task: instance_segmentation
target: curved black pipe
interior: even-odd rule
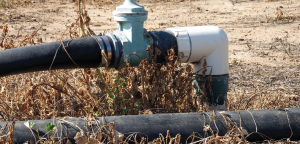
[[[89,37],[76,39],[63,41],[64,46],[65,44],[66,52],[63,48],[60,41],[56,42],[42,44],[24,47],[5,50],[0,51],[0,77],[14,74],[45,70],[49,69],[54,58],[56,52],[57,50],[57,54],[51,69],[59,69],[78,68],[72,61],[69,57],[70,56],[73,60],[80,68],[84,68],[97,67],[101,64],[102,57],[100,48],[98,43],[94,37]],[[69,56],[67,55],[66,51],[68,52]]]
[[[181,134],[181,142],[185,143],[187,138],[194,132],[197,132],[206,138],[210,132],[206,133],[203,131],[204,125],[210,125],[216,135],[217,131],[219,136],[222,136],[226,134],[230,128],[228,128],[223,116],[219,113],[206,112],[208,113],[183,113],[163,114],[141,115],[117,116],[100,117],[96,119],[101,123],[115,122],[115,128],[118,132],[127,133],[126,136],[133,132],[140,132],[146,134],[150,141],[159,137],[159,132],[165,136],[166,136],[168,129],[172,137],[179,133]],[[291,140],[300,140],[300,108],[291,108],[287,109],[260,110],[242,111],[224,111],[222,114],[229,117],[233,123],[244,128],[244,131],[249,134],[256,131],[262,134],[266,138],[278,140],[291,137]],[[36,129],[40,131],[40,136],[46,133],[45,128],[45,124],[54,122],[57,127],[58,133],[54,136],[60,136],[64,138],[69,137],[74,144],[74,138],[79,129],[73,125],[76,125],[85,131],[87,131],[87,123],[84,119],[78,118],[65,118],[66,121],[73,123],[73,124],[68,123],[58,120],[31,120],[37,125],[33,129],[36,138],[37,136]],[[23,143],[30,140],[35,140],[28,128],[24,126],[24,121],[18,121],[15,126],[14,133],[15,141],[18,143]],[[246,139],[249,141],[260,141],[265,140],[263,137],[257,134],[252,134]],[[210,115],[216,115],[215,125]],[[4,126],[7,122],[1,122],[0,127]],[[7,133],[7,127],[5,131],[3,134]],[[90,130],[93,127],[89,126]],[[96,128],[94,127],[94,132]]]

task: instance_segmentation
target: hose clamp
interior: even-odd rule
[[[112,33],[108,33],[104,35],[108,37],[112,40],[112,42],[113,46],[112,46],[114,54],[114,58],[113,63],[109,66],[116,68],[118,68],[123,61],[122,62],[123,53],[123,49],[122,44],[118,38]]]
[[[112,53],[109,42],[108,40],[104,40],[102,37],[104,36],[95,36],[98,41],[100,45],[100,49],[105,51],[106,55],[107,55],[107,59],[108,65],[110,64],[112,57]],[[107,45],[107,42],[109,46],[107,46],[104,45],[105,42],[106,44]],[[101,62],[100,66],[102,64]]]
[[[104,36],[100,36],[102,37],[99,37],[104,43],[103,42],[101,46],[105,44],[105,49],[104,49],[107,56],[108,65],[110,65],[112,60],[112,47],[108,38],[109,37]]]

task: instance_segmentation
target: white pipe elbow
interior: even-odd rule
[[[186,27],[172,28],[166,29],[171,32],[177,37],[177,41],[178,51],[179,55],[183,54],[183,57],[181,57],[181,62],[197,62],[202,59],[201,63],[195,64],[194,72],[202,73],[203,65],[203,60],[206,56],[207,65],[207,69],[206,74],[219,75],[224,75],[229,73],[228,62],[228,39],[226,34],[223,30],[216,26],[198,26],[194,27]]]

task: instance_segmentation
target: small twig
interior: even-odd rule
[[[72,125],[79,129],[81,133],[82,132],[83,134],[84,130],[80,128],[80,127],[73,123],[68,121],[64,120],[64,117],[63,119],[59,119],[59,120]]]
[[[24,27],[21,26],[18,31],[14,41],[16,41],[19,35],[20,30]]]
[[[33,132],[31,128],[29,128],[35,140],[36,143],[36,138],[34,133]]]
[[[67,46],[64,45],[63,41],[61,41],[61,44],[64,50],[70,59],[77,67],[78,69],[79,67],[77,64],[72,58],[69,54],[67,50],[66,51],[66,47],[68,47],[69,43],[73,40],[69,40],[71,41],[68,41]]]
[[[248,114],[249,112],[254,122],[256,128],[256,132],[258,132],[257,127],[256,121],[255,120],[251,112],[247,110]]]
[[[257,134],[266,140],[271,140],[271,138],[261,133],[257,132],[253,132],[249,134],[244,138],[246,138],[255,133]]]
[[[243,108],[246,109],[248,105],[248,104],[252,99],[253,98],[257,95],[254,95],[250,97],[245,107]],[[237,110],[240,110],[240,107],[242,103],[245,103],[243,102],[247,100],[245,98],[243,101],[239,103]]]
[[[33,33],[31,35],[29,38],[25,39],[19,43],[20,44],[16,47],[20,47],[23,41],[24,42],[25,40],[29,40],[24,44],[23,43],[24,46],[27,45],[28,42],[36,35],[38,31],[42,28],[43,24],[41,24],[39,28]]]
[[[283,110],[285,110],[288,122],[290,130],[291,130],[291,137],[290,135],[289,140],[293,135],[293,131],[291,127],[290,122],[286,108]]]
[[[242,127],[241,124],[242,119],[241,121],[240,111],[238,109],[238,113],[240,120],[240,127]]]
[[[104,83],[106,89],[110,96],[113,96],[112,92],[110,91],[101,73],[99,68],[96,68],[99,76],[100,76],[101,81]]]
[[[61,42],[61,43],[58,47],[55,53],[54,57],[50,66],[49,70],[51,70],[57,55],[58,51],[62,45],[64,45],[62,41]],[[68,41],[66,48],[67,46],[68,48],[69,43],[73,40]],[[76,62],[75,64],[77,65]],[[67,52],[67,54],[68,54],[68,53]]]
[[[38,144],[39,142],[43,140],[43,137],[44,137],[49,134],[48,133],[50,133],[50,131],[44,134],[42,137],[35,143]],[[44,138],[45,139],[45,138]]]
[[[3,126],[5,127],[2,127],[2,131],[1,131],[0,135],[2,135],[7,126],[8,122],[5,122],[7,123]]]
[[[79,16],[80,18],[82,14],[83,16],[82,12],[83,14],[82,10],[81,5],[82,7],[81,3],[82,5],[82,0],[78,0],[78,8]],[[81,30],[82,32],[82,36],[85,37],[86,36],[83,24],[83,20],[81,19],[79,19],[80,23]]]

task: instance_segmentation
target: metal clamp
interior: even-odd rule
[[[112,60],[112,50],[109,40],[106,36],[96,36],[96,37],[100,43],[101,46],[104,51],[105,49],[105,52],[107,56],[108,65],[110,65],[110,64]]]
[[[112,45],[113,49],[114,47],[113,53],[114,51],[114,58],[113,62],[111,66],[115,68],[118,68],[121,63],[122,63],[123,49],[122,45],[119,39],[112,33],[108,33],[104,35],[108,37],[112,40],[113,47]]]

